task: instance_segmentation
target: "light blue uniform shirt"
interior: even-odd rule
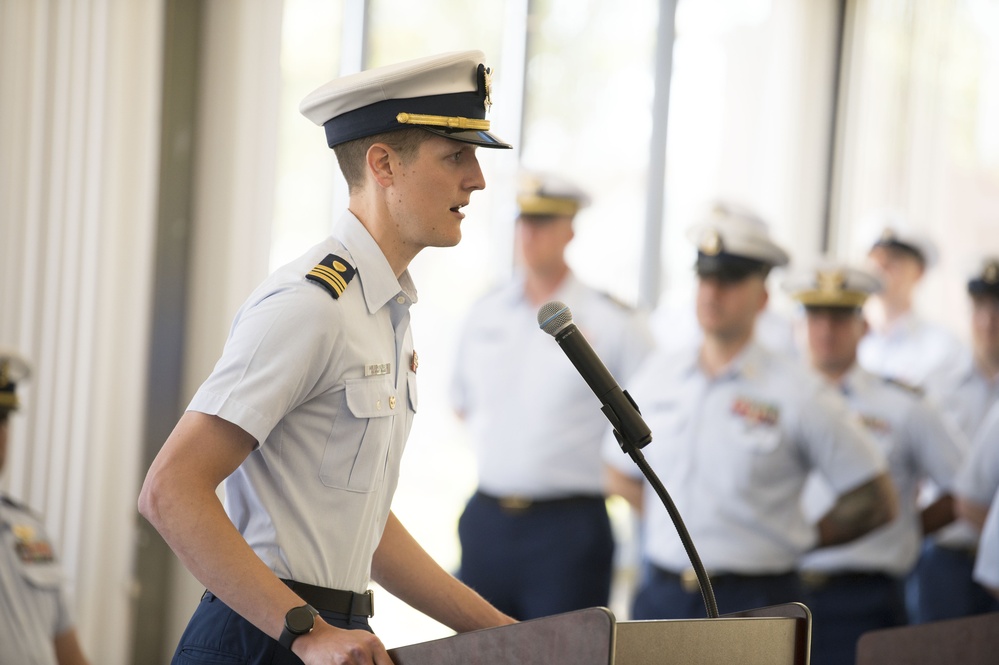
[[[972,353],[965,348],[959,362],[954,366],[946,369],[926,382],[926,396],[937,405],[942,414],[953,421],[961,430],[968,440],[972,440],[984,420],[985,416],[993,405],[999,403],[999,380],[989,379],[979,371],[973,359]]]
[[[971,352],[965,349],[960,362],[955,366],[946,369],[926,382],[927,398],[937,404],[942,414],[953,422],[963,433],[968,442],[973,442],[990,409],[999,402],[999,381],[990,379],[981,373],[975,363]],[[979,535],[976,529],[963,520],[957,520],[929,537],[944,546],[955,548],[972,548],[977,544]],[[922,492],[923,504],[929,503],[939,495],[939,489],[929,482]],[[964,454],[970,454],[970,447]],[[965,458],[964,465],[969,463]],[[988,502],[987,497],[982,503]]]
[[[0,497],[0,665],[53,665],[57,663],[54,642],[55,638],[73,627],[63,590],[64,578],[55,558],[53,548],[42,523],[32,512],[4,497]]]
[[[836,392],[794,361],[752,342],[718,377],[709,377],[701,370],[696,354],[653,356],[633,379],[631,392],[653,432],[653,440],[642,452],[676,504],[707,571],[752,574],[784,573],[794,569],[801,554],[815,545],[818,533],[802,511],[801,496],[808,474],[816,469],[838,494],[853,489],[887,469],[875,443],[863,432]],[[644,488],[645,556],[659,568],[679,573],[691,565],[665,509],[647,481]],[[632,477],[642,477],[631,459],[619,452],[616,442],[606,439],[605,456],[609,463]]]
[[[802,559],[802,569],[829,572],[856,571],[881,572],[901,577],[910,571],[918,558],[922,534],[917,496],[920,482],[929,477],[941,488],[950,488],[966,452],[967,440],[926,401],[911,391],[874,376],[856,366],[841,381],[841,389],[852,412],[857,416],[889,461],[889,472],[899,496],[899,515],[894,521],[850,543],[809,553]],[[807,513],[820,518],[836,500],[833,493],[821,479],[813,474],[805,495]]]
[[[999,487],[999,403],[997,403],[989,411],[972,441],[970,452],[956,480],[955,489],[956,493],[980,504],[988,506]]]
[[[252,293],[237,314],[220,361],[191,402],[189,409],[214,414],[241,427],[257,440],[258,447],[225,482],[225,511],[254,551],[278,576],[320,586],[362,592],[369,584],[371,557],[380,540],[398,479],[400,460],[417,405],[409,308],[417,296],[407,271],[398,280],[377,244],[353,214],[345,213],[332,236],[271,276]],[[358,270],[338,300],[304,276],[331,252]]]
[[[480,490],[493,495],[547,498],[579,494],[603,495],[601,444],[610,427],[597,398],[552,336],[539,328],[536,307],[525,299],[522,279],[516,279],[477,302],[468,313],[459,344],[451,390],[453,407],[465,417],[475,448]],[[577,280],[570,274],[552,298],[568,305],[575,324],[617,381],[626,388],[628,379],[651,348],[652,341],[642,315]]]
[[[912,386],[923,387],[926,382],[940,372],[959,363],[964,350],[955,335],[940,326],[921,319],[912,312],[895,321],[887,331],[871,331],[863,338],[858,348],[858,359],[861,366],[877,376],[895,379]]]
[[[991,500],[991,506],[981,536],[980,546],[977,555],[973,575],[976,582],[993,589],[999,589],[999,490]]]

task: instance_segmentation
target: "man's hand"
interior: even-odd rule
[[[320,617],[316,617],[315,626],[311,632],[296,639],[292,645],[292,651],[307,665],[392,665],[391,659],[379,638],[366,630],[348,630],[337,628],[327,623]]]

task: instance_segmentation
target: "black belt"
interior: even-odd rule
[[[521,512],[536,508],[564,504],[604,503],[605,497],[601,495],[577,495],[537,499],[528,497],[515,495],[499,497],[477,491],[475,496],[497,506],[508,512]]]
[[[373,594],[372,590],[360,593],[320,587],[290,580],[280,580],[310,605],[317,610],[359,617],[373,617]],[[207,590],[203,593],[202,600],[212,601],[217,597],[211,591]]]
[[[727,582],[768,581],[796,577],[797,573],[793,571],[787,572],[752,574],[721,572],[707,573],[712,586],[725,584]],[[700,588],[695,571],[691,568],[685,569],[681,574],[654,566],[654,570],[657,576],[674,582],[680,585],[685,592],[692,593],[697,592]]]
[[[885,572],[869,571],[849,571],[827,572],[806,570],[799,573],[803,584],[807,589],[818,590],[835,584],[857,584],[890,583],[894,584],[900,582],[897,578]]]
[[[356,616],[372,617],[374,613],[373,608],[373,593],[370,589],[363,593],[325,588],[285,579],[281,579],[285,584],[310,605],[318,610]]]

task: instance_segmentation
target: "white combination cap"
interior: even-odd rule
[[[767,225],[760,217],[750,210],[730,203],[719,202],[712,205],[705,217],[687,231],[687,237],[698,248],[697,271],[700,276],[716,275],[721,277],[738,278],[754,272],[764,272],[772,267],[787,265],[789,261],[789,255],[771,239]]]
[[[0,412],[16,410],[19,406],[19,402],[16,392],[16,387],[18,382],[28,377],[30,373],[30,366],[27,360],[20,354],[12,349],[5,347],[0,347]]]
[[[353,140],[386,132],[416,127],[456,140],[492,148],[512,148],[490,132],[490,122],[484,118],[491,104],[491,70],[483,64],[484,54],[479,50],[446,53],[369,70],[331,80],[307,95],[300,104],[300,112],[314,123],[325,127],[329,147]]]
[[[806,268],[792,271],[783,281],[782,287],[790,296],[807,307],[838,308],[861,308],[871,294],[881,291],[882,283],[872,272],[840,262],[826,259]]]
[[[938,247],[929,235],[915,228],[910,220],[899,210],[883,209],[870,212],[862,218],[861,227],[867,229],[869,239],[868,250],[877,247],[893,247],[907,252],[913,255],[928,269],[937,263],[939,256]]]
[[[580,209],[590,204],[590,198],[581,188],[566,180],[550,174],[535,172],[522,172],[520,176],[517,198],[519,214],[523,216],[540,217],[575,215]]]

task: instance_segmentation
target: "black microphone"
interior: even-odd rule
[[[547,333],[552,335],[602,404],[602,410],[613,426],[616,437],[623,448],[628,445],[641,449],[652,440],[651,430],[641,416],[638,407],[627,392],[622,390],[572,320],[571,311],[563,302],[553,301],[542,306],[537,315],[539,326]]]

